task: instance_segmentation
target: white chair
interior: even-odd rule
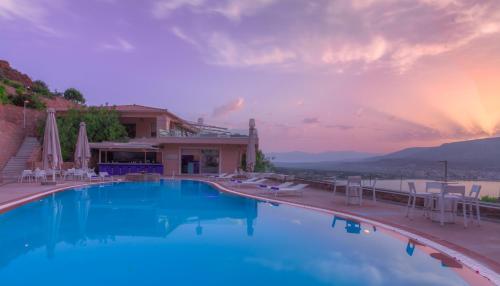
[[[75,169],[73,176],[76,179],[83,180],[85,173],[83,169]]]
[[[100,180],[100,178],[96,173],[92,171],[88,171],[87,173],[86,171],[86,177],[89,181],[96,180]]]
[[[440,223],[442,227],[444,224],[445,206],[446,200],[451,200],[452,204],[451,209],[452,211],[453,221],[455,221],[455,215],[456,217],[458,203],[462,203],[463,214],[464,220],[464,227],[467,227],[467,221],[465,195],[465,186],[461,185],[452,185],[446,184],[448,185],[444,185],[443,191],[439,197],[438,202],[440,214]]]
[[[271,188],[271,189],[274,193],[275,197],[280,193],[300,193],[303,197],[303,193],[304,189],[309,185],[305,184],[297,184],[297,185],[281,188]]]
[[[370,181],[370,182],[367,186],[372,192],[373,197],[373,201],[377,202],[376,201],[376,188],[377,178],[374,178],[374,179]]]
[[[362,180],[361,176],[349,176],[347,181],[346,190],[346,204],[350,204],[353,198],[357,200],[357,204],[362,205],[362,194],[363,196]]]
[[[336,177],[332,177],[332,180],[330,181],[332,185],[332,192],[333,200],[335,199],[337,187],[337,179]]]
[[[429,218],[430,217],[429,212],[431,210],[437,208],[434,204],[437,199],[438,195],[442,193],[443,187],[443,183],[437,182],[426,182],[426,187],[425,192],[426,196],[424,198],[424,211],[425,209],[424,216],[425,216]]]
[[[408,198],[406,217],[413,218],[413,212],[415,208],[417,198],[423,198],[424,202],[424,216],[428,216],[428,213],[430,209],[430,204],[426,202],[431,201],[434,194],[430,193],[418,193],[414,182],[408,182],[409,191]]]
[[[43,170],[39,170],[41,169],[37,168],[34,173],[35,182],[42,181],[46,181],[47,179],[47,175],[45,171]]]
[[[109,174],[108,172],[99,172],[99,176],[102,181],[103,181],[108,178],[108,179],[112,179],[112,178]]]
[[[466,204],[467,205],[463,207],[469,206],[469,214],[472,221],[474,216],[473,213],[473,205],[475,206],[476,210],[476,220],[478,225],[480,225],[480,207],[479,202],[480,204],[480,198],[479,194],[482,187],[481,185],[472,185],[469,195],[465,197],[465,202]]]
[[[70,168],[70,169],[63,171],[63,179],[66,180],[68,176],[69,176],[73,177],[71,178],[74,179],[75,168]]]
[[[33,171],[31,170],[23,170],[19,178],[18,177],[18,182],[23,183],[24,179],[27,179],[29,183],[30,183],[33,176]]]

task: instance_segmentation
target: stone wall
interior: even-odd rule
[[[23,128],[23,107],[20,107],[12,105],[0,105],[0,170],[4,168],[9,159],[16,154],[23,141],[25,136],[36,136],[37,121],[44,120],[46,113],[43,111],[34,110],[30,109],[26,109],[26,128]]]

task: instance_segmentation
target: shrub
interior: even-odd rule
[[[274,169],[274,166],[269,158],[266,157],[264,153],[260,150],[256,150],[256,162],[254,168],[254,172],[265,172],[270,171]],[[245,170],[246,168],[246,154],[243,154],[241,165],[241,169]]]
[[[18,106],[24,106],[24,102],[27,100],[28,102],[26,106],[28,108],[42,110],[46,108],[46,104],[42,101],[38,95],[32,94],[27,94],[25,93],[23,94],[9,97],[10,102],[15,105]]]
[[[491,196],[486,195],[486,196],[481,197],[481,201],[485,202],[496,203],[500,201],[498,198]]]
[[[126,138],[127,133],[124,126],[119,121],[119,116],[117,111],[92,107],[87,109],[70,109],[65,116],[57,118],[57,122],[58,126],[61,145],[61,150],[64,161],[73,161],[74,150],[78,134],[80,122],[85,122],[87,129],[87,135],[90,142],[97,142],[119,140]],[[38,130],[40,137],[43,137],[45,123],[41,121],[39,130]]]
[[[37,81],[34,81],[32,86],[31,89],[32,91],[41,95],[45,97],[51,98],[53,97],[51,92],[50,91],[48,86],[44,81],[40,80],[35,80]]]
[[[64,93],[64,98],[68,100],[72,101],[76,103],[83,104],[85,103],[85,99],[82,93],[76,89],[74,88],[68,88]]]
[[[4,86],[0,86],[0,104],[8,104],[10,101],[8,97],[7,96],[6,91]]]

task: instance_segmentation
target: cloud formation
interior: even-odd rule
[[[285,66],[299,70],[309,67],[330,67],[338,71],[352,68],[355,70],[384,67],[403,73],[409,69],[422,58],[442,55],[459,49],[478,39],[500,32],[500,2],[496,1],[483,2],[459,0],[405,0],[399,1],[391,0],[371,1],[373,0],[292,2],[276,0],[246,0],[224,1],[182,0],[158,1],[154,11],[168,11],[168,15],[173,15],[176,10],[184,8],[203,25],[179,27],[183,29],[182,39],[200,46],[200,52],[208,64],[239,67],[256,67],[270,65]],[[238,23],[238,31],[227,25],[222,25],[213,18],[214,14]],[[288,12],[277,18],[272,12],[284,9]],[[255,21],[266,23],[273,21],[273,26],[263,25],[255,25]]]
[[[47,24],[48,8],[53,6],[57,1],[52,2],[45,0],[36,1],[30,0],[2,0],[0,3],[0,24],[2,21],[14,21],[18,20],[30,23],[39,30],[47,34],[54,36],[61,35],[58,31],[51,27]]]
[[[99,48],[103,50],[113,51],[126,52],[130,52],[134,50],[135,48],[130,42],[122,38],[118,37],[114,40],[114,41],[101,44]]]
[[[212,113],[212,117],[216,118],[223,117],[242,109],[244,106],[244,99],[242,98],[238,98],[234,100],[222,105],[215,108]]]

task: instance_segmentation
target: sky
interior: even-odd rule
[[[112,104],[140,104],[165,108],[188,120],[196,121],[200,116],[208,123],[236,129],[248,129],[248,118],[255,118],[263,151],[301,151],[312,152],[352,150],[376,153],[385,153],[412,146],[430,146],[452,141],[498,136],[500,132],[500,1],[458,0],[132,0],[0,0],[0,59],[8,60],[13,67],[47,83],[51,89],[63,90],[72,86],[83,92],[89,105]]]

